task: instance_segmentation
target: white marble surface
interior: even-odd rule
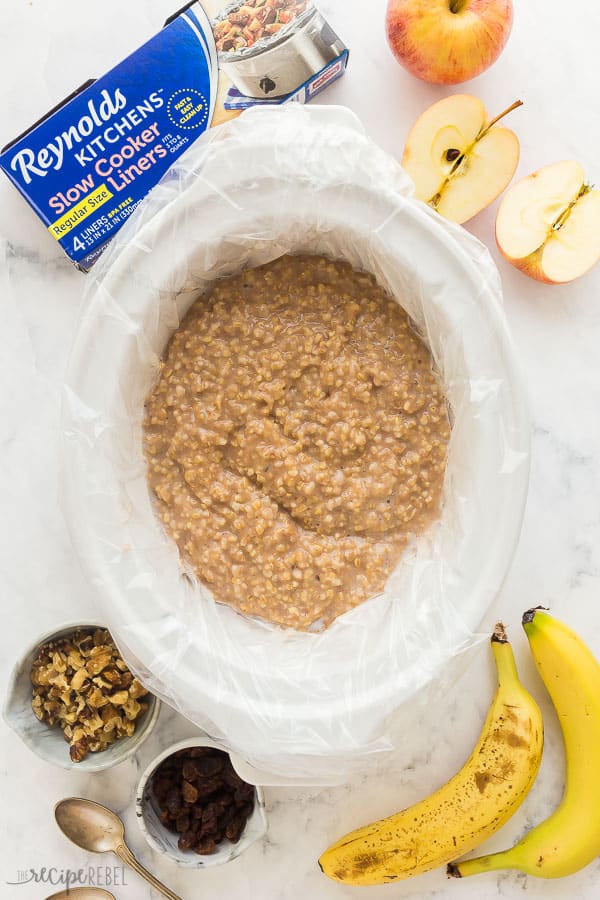
[[[112,864],[112,860],[88,857],[64,840],[53,823],[52,806],[62,796],[78,794],[101,800],[124,815],[131,846],[183,898],[290,900],[311,896],[324,900],[386,897],[485,900],[527,898],[596,900],[600,893],[599,863],[565,881],[543,883],[511,872],[462,882],[448,881],[442,869],[393,887],[358,890],[329,883],[315,867],[319,852],[344,831],[415,801],[447,778],[461,764],[475,740],[493,687],[489,657],[482,652],[459,684],[409,734],[398,756],[344,787],[327,790],[267,790],[270,836],[224,869],[195,873],[180,870],[149,852],[134,821],[132,802],[136,781],[150,758],[170,742],[195,732],[192,726],[165,708],[156,731],[138,756],[109,773],[88,777],[55,769],[36,759],[2,724],[0,897],[36,900],[54,891],[40,884],[12,886],[20,870]],[[549,288],[530,282],[499,259],[492,240],[495,205],[468,225],[493,251],[503,277],[508,316],[528,385],[534,428],[531,489],[520,547],[502,594],[484,621],[487,628],[501,615],[511,627],[522,675],[544,707],[547,739],[541,775],[521,810],[488,845],[490,849],[508,845],[529,825],[547,815],[559,799],[563,781],[562,749],[556,720],[534,672],[519,625],[521,611],[542,601],[580,630],[600,655],[600,366],[600,267],[571,286]],[[93,614],[93,597],[71,549],[58,501],[59,403],[62,373],[79,314],[84,277],[75,271],[4,177],[0,182],[0,400],[0,592],[3,618],[0,684],[4,685],[14,657],[33,637],[65,619]],[[516,22],[510,42],[497,66],[467,86],[495,112],[521,96],[527,104],[510,120],[522,142],[521,174],[560,158],[577,157],[597,181],[600,110],[598,103],[600,14],[596,1],[516,0]],[[73,0],[3,0],[0,36],[0,143],[6,142],[87,77],[101,73],[149,35],[178,4],[172,0],[77,2]],[[398,157],[409,125],[423,108],[449,91],[418,83],[397,66],[386,47],[383,29],[384,0],[323,0],[321,6],[353,51],[348,75],[322,98],[353,107],[376,140]],[[119,900],[156,897],[129,872],[126,886],[114,888]]]

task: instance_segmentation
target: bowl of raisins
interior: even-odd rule
[[[169,747],[150,763],[139,782],[136,798],[136,813],[139,825],[148,843],[154,850],[187,867],[201,868],[219,865],[232,860],[266,835],[267,825],[262,789],[245,781],[237,774],[230,757],[218,744],[207,737],[184,740]]]

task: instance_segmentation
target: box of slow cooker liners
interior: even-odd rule
[[[251,105],[307,102],[345,72],[348,50],[310,0],[236,0],[224,7],[223,0],[195,0],[173,15],[156,35],[101,78],[86,83],[24,133],[4,147],[0,155],[0,166],[27,200],[66,254],[83,271],[88,271],[112,237],[185,149],[208,129],[236,116]]]

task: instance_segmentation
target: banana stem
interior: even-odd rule
[[[537,607],[531,608],[524,613],[522,617],[522,623],[523,627],[533,622],[537,613],[540,611],[548,612],[549,608],[539,605]]]
[[[497,622],[492,635],[491,640],[492,642],[507,643],[508,639],[506,629],[502,622]]]
[[[498,681],[500,685],[508,683],[519,683],[519,680],[513,651],[511,645],[507,639],[500,641],[496,636],[492,636],[491,645],[498,672]]]
[[[448,864],[447,869],[447,874],[453,877],[460,878],[482,873],[496,871],[503,869],[520,868],[516,864],[512,857],[511,851],[501,851],[496,853],[471,859],[461,862]]]

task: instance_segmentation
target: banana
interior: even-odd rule
[[[600,665],[580,638],[569,628],[538,608],[524,613],[523,623],[538,670],[557,711],[562,731],[566,755],[566,784],[561,804],[551,816],[530,831],[512,849],[449,865],[448,872],[457,877],[508,868],[543,878],[557,878],[575,873],[593,861],[600,853]]]
[[[478,742],[465,766],[444,786],[428,798],[396,814],[350,833],[331,846],[318,860],[322,871],[334,880],[355,885],[382,884],[410,877],[444,864],[479,845],[509,819],[520,805],[533,784],[540,764],[543,744],[543,722],[538,706],[519,681],[511,646],[508,642],[503,626],[498,624],[491,639],[493,653],[498,672],[498,687]]]

